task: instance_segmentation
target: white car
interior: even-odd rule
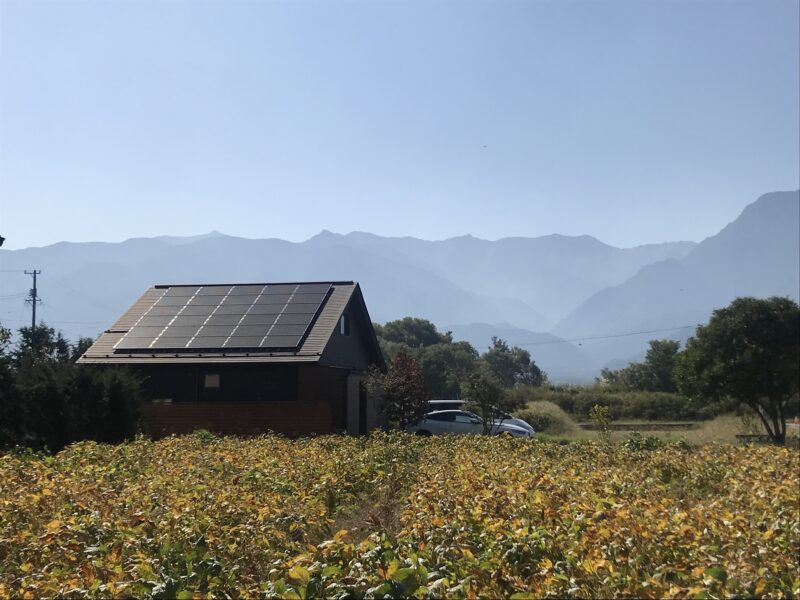
[[[452,399],[448,400],[440,399],[428,400],[428,404],[431,411],[454,410],[463,410],[466,401]],[[504,424],[513,425],[527,430],[532,434],[536,433],[534,429],[529,423],[522,419],[517,418],[507,413],[501,413],[495,421]]]
[[[481,434],[484,430],[483,420],[476,414],[461,410],[442,410],[428,413],[417,423],[406,427],[406,431],[420,435],[440,435],[448,433],[457,434]],[[507,434],[516,437],[533,437],[533,432],[527,429],[503,422],[494,422],[491,427],[490,433],[494,435]]]

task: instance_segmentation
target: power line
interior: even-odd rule
[[[33,279],[33,286],[30,291],[30,295],[26,302],[31,304],[32,310],[31,325],[31,329],[35,331],[36,325],[36,305],[42,301],[37,294],[37,275],[41,274],[41,270],[34,269],[31,271],[24,270],[25,275],[26,274],[32,275]]]
[[[98,302],[92,297],[86,294],[77,291],[56,279],[50,281],[54,283],[68,294],[84,302],[85,303],[92,304],[97,307],[102,309],[116,312],[119,308],[112,307]]]
[[[66,321],[58,320],[54,321],[47,319],[43,320],[48,324],[55,325],[62,325],[66,324],[75,325],[107,325],[108,323],[104,321],[103,322],[97,321]],[[24,323],[28,320],[21,317],[14,319],[0,319],[0,321],[18,323]]]
[[[589,341],[624,337],[638,335],[667,332],[681,329],[696,328],[702,324],[692,324],[669,328],[631,332],[615,334],[610,334],[602,336],[595,336],[567,339],[562,339],[513,344],[515,347],[543,345]]]
[[[6,295],[0,296],[0,300],[3,300],[17,298],[25,296],[29,295],[27,294],[29,293],[25,291],[23,292],[19,292]]]

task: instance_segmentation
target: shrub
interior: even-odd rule
[[[596,404],[608,407],[613,420],[635,419],[661,421],[705,420],[729,411],[729,406],[717,405],[695,406],[684,396],[668,393],[618,390],[601,385],[587,386],[552,385],[539,387],[521,386],[510,393],[520,396],[528,402],[541,401],[548,401],[557,405],[577,420],[589,420],[591,408]]]
[[[518,413],[518,417],[528,422],[538,432],[544,432],[551,435],[557,435],[572,434],[577,432],[578,428],[569,416],[557,405],[548,401],[537,401],[529,404],[526,409]]]
[[[622,444],[624,448],[633,451],[652,451],[661,448],[666,442],[659,438],[654,436],[644,436],[637,432],[633,432]]]
[[[24,362],[15,374],[12,399],[14,406],[3,411],[14,417],[14,423],[6,424],[7,432],[13,432],[13,437],[6,432],[2,441],[7,447],[17,444],[56,451],[75,441],[84,440],[113,443],[132,438],[138,431],[140,400],[138,378],[126,369],[110,369],[76,365],[65,362]]]

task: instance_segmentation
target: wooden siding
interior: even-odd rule
[[[173,377],[165,379],[153,371],[149,384],[145,384],[148,399],[143,410],[144,429],[156,438],[171,434],[187,434],[199,428],[222,434],[255,435],[272,431],[292,436],[343,430],[346,417],[346,378],[350,371],[312,366],[286,366],[268,365],[247,367],[249,374],[234,364],[220,370],[222,388],[216,393],[204,393],[199,385],[205,372],[215,372],[211,369],[189,366],[179,369],[162,365],[157,369],[167,374],[173,371]],[[288,399],[284,396],[258,400],[262,396],[256,384],[260,377],[270,377],[270,372],[277,373],[279,369],[291,373],[297,380],[297,390],[290,394],[297,399]],[[232,395],[228,387],[233,382],[237,394]],[[247,390],[250,386],[252,391],[248,398]],[[219,400],[208,399],[217,395]]]
[[[164,404],[147,404],[143,410],[143,421],[146,432],[156,439],[171,434],[187,434],[199,429],[205,429],[219,434],[238,435],[258,435],[272,431],[292,436],[331,432],[332,424],[330,404],[324,401],[299,401],[248,402],[199,402]]]

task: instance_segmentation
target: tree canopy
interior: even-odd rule
[[[539,386],[546,382],[546,376],[531,358],[529,351],[516,347],[511,347],[503,340],[493,336],[491,347],[481,358],[502,385],[509,388],[519,385],[526,385]]]
[[[676,359],[680,351],[680,343],[673,340],[663,339],[665,340],[651,340],[645,359],[642,363],[633,363],[620,370],[602,369],[599,381],[624,389],[642,391],[673,393],[677,392],[677,384],[674,378],[674,371]]]
[[[731,399],[749,407],[757,413],[770,437],[781,444],[785,441],[785,421],[790,415],[790,407],[796,407],[800,389],[800,306],[789,298],[776,297],[761,299],[747,297],[734,300],[728,307],[716,310],[707,325],[699,327],[695,336],[688,341],[685,351],[678,358],[675,373],[680,391],[698,402],[723,402]]]
[[[428,397],[444,399],[462,397],[462,383],[479,369],[485,367],[498,381],[501,386],[508,388],[520,385],[538,386],[546,382],[546,374],[532,361],[529,351],[516,347],[510,347],[504,340],[492,338],[492,347],[481,356],[470,343],[465,341],[454,341],[451,332],[441,333],[432,322],[421,318],[406,317],[380,325],[374,325],[384,355],[390,360],[401,350],[409,352],[419,364],[424,376]]]
[[[452,342],[452,336],[451,332],[440,333],[432,322],[421,318],[405,317],[406,318],[388,322],[383,325],[376,325],[376,332],[379,337],[390,343],[402,344],[411,348],[427,347],[435,344]]]

